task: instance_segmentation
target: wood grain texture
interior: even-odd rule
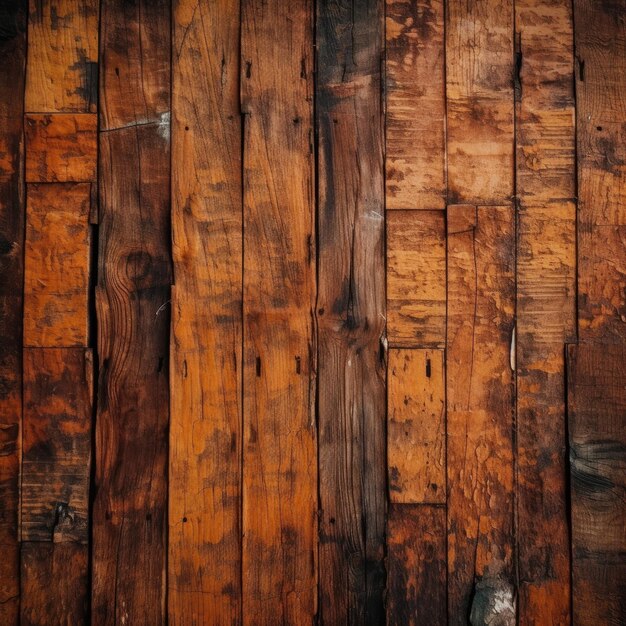
[[[446,68],[448,176],[448,198],[450,203],[503,204],[509,201],[513,194],[514,167],[513,32],[513,0],[450,0],[446,6]]]
[[[445,209],[446,189],[445,100],[444,51],[444,4],[442,0],[386,0],[386,66],[386,150],[385,154],[386,209]]]
[[[466,624],[475,583],[496,581],[511,588],[513,584],[513,433],[514,383],[510,351],[512,339],[515,289],[514,278],[514,212],[512,207],[480,207],[457,205],[448,207],[448,309],[447,370],[448,563],[448,610],[450,624]]]
[[[72,184],[63,184],[32,184],[28,186],[25,252],[24,309],[24,345],[35,347],[59,347],[86,346],[88,339],[88,308],[90,239],[89,222],[91,195],[90,183]]]
[[[576,74],[578,181],[578,292],[579,336],[584,340],[625,342],[626,338],[626,256],[623,252],[626,239],[626,23],[623,18],[626,11],[626,0],[596,3],[589,0],[574,0],[576,32],[575,38],[578,70]]]
[[[169,489],[168,615],[170,625],[210,624],[241,624],[241,484],[242,278],[242,227],[241,120],[239,112],[239,0],[227,0],[208,6],[182,0],[175,7],[173,75],[172,161],[186,166],[172,170],[172,208],[173,254],[176,285],[172,292],[170,468]],[[205,80],[198,81],[200,71]]]
[[[311,624],[317,609],[317,469],[315,407],[316,345],[312,315],[315,299],[315,220],[312,99],[313,95],[313,51],[311,3],[302,0],[286,3],[276,0],[246,0],[242,5],[241,92],[244,121],[244,302],[243,579],[243,612],[246,622],[256,624]]]
[[[384,544],[386,497],[385,384],[385,293],[383,119],[380,103],[383,30],[382,3],[371,0],[355,3],[344,0],[337,2],[317,2],[317,106],[319,190],[318,203],[319,288],[317,306],[317,322],[319,330],[318,398],[320,487],[320,595],[319,618],[321,624],[351,624],[384,622]]]
[[[391,349],[388,356],[387,447],[388,481],[391,503],[433,503],[446,504],[445,428],[445,393],[444,354],[442,350],[421,350]]]
[[[620,624],[626,614],[626,563],[623,557],[626,550],[626,529],[624,522],[626,515],[626,381],[626,345],[581,344],[568,346],[568,413],[572,520],[573,620],[576,625]]]
[[[412,347],[442,347],[445,343],[446,307],[446,248],[445,215],[439,211],[394,211],[386,214],[387,248],[387,332],[391,346]]]
[[[446,508],[429,505],[390,505],[387,527],[387,561],[389,574],[387,584],[387,625],[392,626],[420,626],[424,624],[431,626],[445,626],[447,622],[446,587]]]
[[[22,0],[7,0],[0,5],[0,104],[0,277],[0,394],[0,554],[0,623],[15,626],[19,619],[19,545],[18,540],[20,437],[22,405],[22,356],[23,252],[25,213],[23,181],[23,94],[25,78],[26,32],[27,12]]]
[[[28,31],[28,60],[25,105],[26,111],[40,113],[67,112],[95,112],[97,105],[99,0],[29,0]]]

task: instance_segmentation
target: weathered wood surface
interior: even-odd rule
[[[23,250],[24,226],[23,154],[23,97],[25,77],[26,37],[26,8],[21,0],[7,0],[0,5],[0,118],[0,555],[0,623],[12,626],[19,621],[19,549],[18,538],[20,438],[22,403],[22,356]]]
[[[626,563],[624,556],[626,549],[626,501],[624,497],[626,488],[626,345],[581,344],[568,346],[568,420],[570,467],[572,541],[573,623],[582,626],[601,624],[620,624],[626,614]]]
[[[388,482],[391,503],[431,503],[446,504],[445,428],[445,391],[444,354],[442,350],[424,350],[390,349],[388,359],[387,448]]]
[[[444,21],[444,0],[386,0],[386,66],[386,151],[385,155],[386,209],[445,209],[446,189],[445,100]]]
[[[170,464],[169,471],[168,615],[170,625],[211,624],[241,624],[241,513],[242,269],[242,226],[241,121],[239,110],[239,0],[229,0],[208,6],[182,0],[176,4],[174,16],[172,118],[172,161],[186,166],[172,169],[172,220],[173,254],[176,285],[172,292]],[[205,80],[197,80],[200,71]]]
[[[446,332],[446,248],[445,215],[440,211],[393,211],[386,214],[387,248],[387,332],[390,345],[402,347],[444,347]]]
[[[380,623],[384,620],[384,544],[386,499],[385,434],[385,305],[383,120],[380,100],[383,29],[383,4],[374,0],[356,3],[323,1],[317,3],[317,106],[319,191],[318,206],[319,285],[317,308],[319,339],[318,388],[320,525],[319,618],[321,624],[349,624]]]
[[[447,622],[446,589],[446,508],[430,505],[400,505],[392,504],[389,509],[387,527],[387,565],[388,569],[387,592],[387,623],[391,626],[420,626],[426,624],[430,626],[445,626]]]
[[[491,589],[493,585],[504,585],[506,591],[502,609],[503,616],[514,595],[513,475],[514,380],[511,359],[515,291],[514,210],[511,206],[483,207],[457,205],[448,207],[447,233],[448,257],[448,323],[446,377],[447,385],[448,559],[448,612],[450,624],[466,624],[475,584],[481,583]]]

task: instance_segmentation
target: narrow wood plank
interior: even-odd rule
[[[445,626],[447,622],[446,589],[446,508],[427,505],[390,505],[387,527],[387,565],[388,569],[387,592],[387,624],[394,625],[419,626],[426,624],[433,626]]]
[[[24,399],[21,513],[21,541],[88,542],[88,532],[93,372],[91,351],[80,348],[25,349],[23,358],[24,372]]]
[[[446,305],[446,265],[445,214],[439,211],[396,211],[387,213],[387,329],[390,345],[406,347],[442,347],[445,343]]]
[[[312,315],[315,299],[315,222],[312,101],[313,71],[312,5],[305,0],[284,3],[279,0],[246,0],[242,5],[241,91],[244,119],[244,421],[243,468],[243,616],[248,624],[312,624],[316,610],[317,552],[317,470],[315,405],[315,370],[316,348]]]
[[[498,611],[500,623],[515,624],[513,549],[513,434],[514,382],[510,352],[512,339],[515,289],[514,274],[514,212],[512,207],[480,207],[456,205],[448,207],[448,303],[447,380],[448,554],[448,611],[450,624],[466,624],[475,585],[477,593],[474,600],[488,605],[497,589],[503,595]],[[475,611],[480,614],[483,607],[476,605]]]
[[[25,121],[26,141],[26,182],[88,182],[95,181],[97,161],[97,116],[93,114],[28,114]]]
[[[626,550],[626,533],[624,522],[626,515],[626,363],[626,345],[568,345],[568,424],[569,428],[572,523],[573,620],[576,625],[621,624],[626,613],[626,562],[623,557]]]
[[[209,6],[192,1],[180,0],[174,9],[172,159],[178,165],[172,170],[173,254],[176,284],[172,293],[171,392],[169,504],[168,611],[170,626],[208,623],[237,625],[241,623],[241,483],[242,251],[241,118],[239,112],[239,0],[229,0]]]
[[[25,107],[27,112],[95,112],[97,105],[99,0],[30,0],[28,20],[28,58]]]
[[[575,38],[578,70],[576,74],[578,168],[578,195],[579,201],[578,224],[578,294],[579,334],[581,339],[624,342],[626,338],[626,256],[623,251],[626,238],[626,110],[626,24],[623,19],[626,9],[626,1],[596,2],[589,0],[574,0]]]
[[[88,339],[88,308],[90,239],[89,222],[91,189],[88,183],[74,184],[29,184],[27,195],[27,216],[25,250],[24,311],[24,345],[36,347],[57,347],[86,346]]]
[[[446,6],[446,45],[448,197],[450,203],[502,204],[510,200],[513,194],[514,159],[513,32],[513,0],[450,0]]]
[[[444,354],[442,350],[420,350],[390,349],[388,361],[388,387],[387,456],[390,501],[396,503],[446,503],[445,428],[445,393]]]
[[[385,153],[386,185],[386,209],[444,209],[446,200],[445,85],[444,5],[442,0],[386,0],[386,149]]]
[[[0,5],[0,22],[3,26],[0,38],[0,152],[0,277],[0,392],[0,508],[0,623],[13,626],[19,622],[19,548],[18,537],[20,433],[22,405],[22,375],[21,368],[23,280],[24,198],[23,181],[23,102],[25,75],[27,9],[22,0],[7,0]]]
[[[22,545],[21,588],[23,598],[21,606],[21,626],[48,626],[52,624],[65,624],[73,626],[81,626],[89,623],[88,610],[88,549],[86,545],[72,542],[59,543],[45,542],[27,542]]]
[[[318,397],[320,489],[320,577],[319,624],[384,623],[384,546],[386,495],[385,427],[386,415],[385,294],[383,118],[381,108],[381,57],[383,38],[383,3],[372,0],[357,2],[323,0],[317,3],[317,81],[316,106],[319,147],[318,243],[319,247],[317,321],[319,332]]]

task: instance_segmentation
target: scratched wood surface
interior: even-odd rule
[[[6,0],[0,3],[0,625],[130,626],[271,625],[612,626],[623,623],[626,607],[624,364],[626,360],[626,0],[100,0]]]

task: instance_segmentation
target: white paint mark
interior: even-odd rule
[[[514,326],[512,330],[510,348],[510,366],[512,371],[516,371],[516,327]]]
[[[168,143],[170,140],[171,114],[168,110],[160,115],[160,120],[158,124],[158,132]]]

